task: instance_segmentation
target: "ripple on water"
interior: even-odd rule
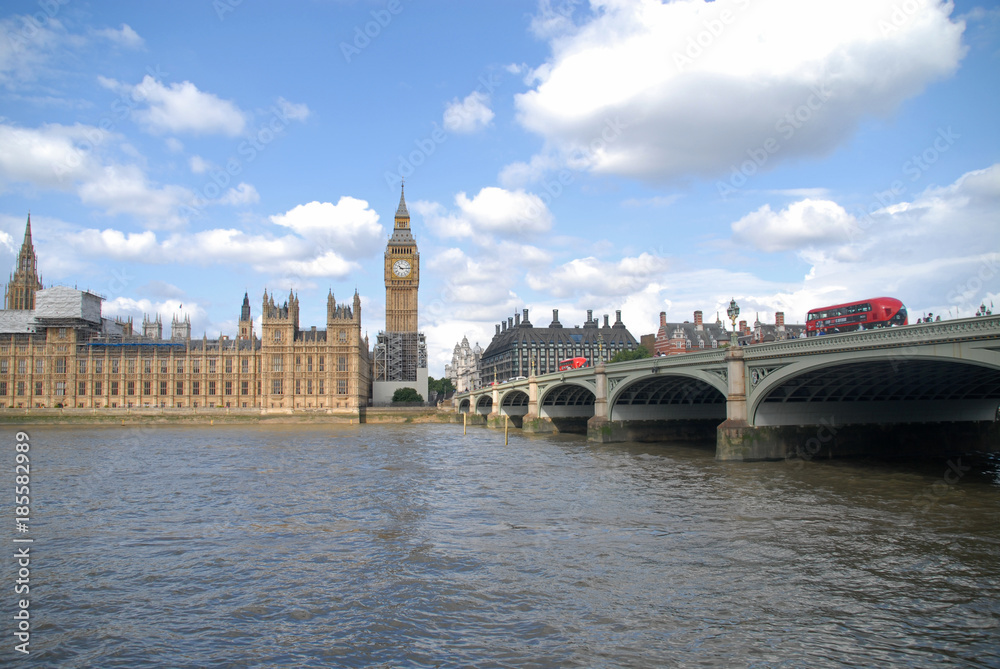
[[[997,666],[1000,611],[1000,491],[995,462],[988,461],[932,506],[912,503],[941,479],[943,469],[862,463],[754,464],[716,463],[709,449],[662,445],[592,445],[572,436],[510,438],[480,428],[463,437],[454,426],[371,426],[144,429],[140,438],[112,429],[35,428],[32,437],[37,520],[32,577],[33,657],[44,665],[72,667],[331,666],[523,667],[576,666]]]

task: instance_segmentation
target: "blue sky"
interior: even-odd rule
[[[618,310],[634,336],[655,332],[660,310],[672,321],[689,320],[698,308],[711,320],[735,296],[746,316],[772,322],[775,310],[800,323],[811,307],[879,295],[900,297],[913,315],[971,316],[981,303],[1000,302],[1000,9],[995,3],[900,0],[658,2],[646,0],[456,2],[332,0],[280,4],[232,0],[134,3],[44,0],[6,3],[0,25],[0,255],[11,268],[29,210],[44,283],[84,287],[104,295],[106,316],[190,315],[195,335],[234,334],[244,291],[258,319],[262,292],[299,293],[302,327],[324,326],[327,291],[348,302],[357,288],[363,303],[363,328],[372,339],[384,325],[383,254],[402,178],[421,255],[420,328],[427,334],[431,374],[438,377],[463,335],[486,347],[498,322],[529,307],[534,324],[547,325],[556,307],[565,326]]]

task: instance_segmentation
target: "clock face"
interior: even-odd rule
[[[395,275],[401,277],[405,277],[409,275],[411,270],[411,266],[408,260],[396,260],[393,264],[393,271]]]

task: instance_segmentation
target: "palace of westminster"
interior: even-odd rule
[[[427,355],[423,333],[418,332],[417,294],[419,279],[419,253],[410,229],[408,213],[402,193],[385,254],[386,330],[380,333],[371,355],[367,336],[361,334],[361,300],[356,290],[352,303],[337,304],[332,293],[328,294],[326,330],[300,328],[298,298],[292,291],[281,305],[265,289],[260,312],[260,336],[255,332],[249,294],[244,296],[236,338],[192,339],[190,319],[173,319],[169,340],[164,338],[161,317],[144,317],[141,333],[134,330],[131,320],[103,318],[100,295],[63,286],[44,288],[39,277],[29,215],[22,246],[5,293],[4,309],[0,313],[0,408],[190,408],[208,407],[270,411],[311,410],[358,414],[371,402],[388,403],[395,388],[412,387],[427,398]]]
[[[418,329],[419,256],[402,190],[384,255],[386,325],[371,349],[361,329],[361,300],[356,290],[352,303],[337,304],[331,291],[327,298],[326,329],[300,329],[298,298],[292,290],[281,304],[265,289],[261,305],[259,337],[255,330],[249,294],[244,295],[236,337],[192,339],[190,319],[173,318],[169,340],[164,338],[161,317],[144,317],[140,332],[135,331],[132,321],[102,317],[102,296],[64,286],[44,288],[38,274],[29,215],[20,252],[5,292],[4,310],[0,310],[0,409],[59,408],[105,409],[128,408],[217,408],[283,412],[299,410],[362,415],[366,407],[389,404],[396,390],[409,387],[428,400],[427,342]],[[618,311],[613,325],[605,314],[603,327],[589,310],[583,326],[563,327],[555,309],[549,326],[534,327],[526,309],[496,325],[496,333],[485,351],[463,339],[444,371],[458,392],[530,374],[556,372],[564,358],[584,359],[588,365],[641,345],[626,328]],[[729,336],[722,322],[702,323],[702,311],[695,311],[693,323],[667,323],[661,311],[659,331],[642,337],[642,344],[652,355],[672,355],[728,345]],[[775,325],[739,323],[741,344],[799,336],[804,326],[785,326],[783,314],[777,313]]]

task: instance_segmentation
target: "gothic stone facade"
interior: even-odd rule
[[[276,411],[299,409],[355,413],[367,405],[370,380],[367,340],[360,333],[360,298],[355,294],[353,306],[336,304],[331,293],[328,298],[327,330],[299,330],[297,297],[293,295],[280,307],[265,293],[261,339],[254,335],[246,296],[237,338],[190,339],[181,322],[175,321],[181,335],[166,341],[156,336],[155,322],[144,322],[147,337],[132,333],[131,323],[114,321],[100,317],[100,296],[59,286],[37,292],[38,308],[32,311],[0,311],[0,408],[121,408],[130,407],[195,408],[214,407]]]
[[[337,304],[331,292],[328,296],[326,330],[299,328],[299,300],[292,292],[281,307],[265,291],[262,305],[261,338],[256,338],[248,295],[244,296],[236,338],[192,339],[190,321],[174,318],[170,340],[163,340],[161,318],[144,319],[141,336],[133,332],[132,323],[103,318],[100,295],[59,285],[44,290],[38,277],[29,220],[18,263],[5,292],[7,309],[0,310],[0,408],[102,408],[153,407],[191,409],[211,407],[268,411],[311,410],[358,413],[369,403],[371,377],[367,338],[361,336],[361,304],[356,291],[352,304]]]
[[[481,382],[481,376],[480,367],[483,350],[477,343],[473,349],[470,345],[467,337],[463,337],[461,343],[455,345],[451,363],[445,366],[445,375],[451,382],[457,392],[464,392],[478,388]]]

